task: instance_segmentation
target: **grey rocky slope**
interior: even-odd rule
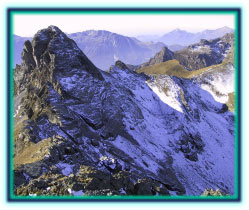
[[[190,80],[166,76],[156,78],[137,73],[128,69],[125,64],[119,61],[111,68],[109,73],[98,70],[77,46],[75,42],[69,38],[55,26],[51,26],[38,32],[31,43],[26,41],[23,53],[23,63],[15,69],[15,128],[14,132],[15,148],[15,193],[19,195],[39,194],[46,195],[185,195],[199,195],[207,188],[219,188],[224,192],[233,194],[234,172],[233,163],[234,129],[233,120],[234,114],[228,110],[224,104],[216,101],[208,91],[201,87],[202,80]],[[166,83],[171,88],[162,87]],[[161,93],[166,94],[163,98]],[[168,100],[164,99],[169,96]]]

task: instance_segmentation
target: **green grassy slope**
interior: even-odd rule
[[[220,69],[224,69],[222,68],[226,63],[219,64],[199,69],[200,70],[190,71],[186,70],[182,65],[181,66],[177,60],[170,60],[168,61],[156,64],[152,66],[147,66],[137,70],[138,73],[142,73],[142,72],[148,75],[161,75],[165,74],[170,76],[174,76],[182,78],[187,78],[185,79],[196,77],[201,74],[206,72],[209,71]]]

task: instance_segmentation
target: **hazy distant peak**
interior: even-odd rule
[[[187,32],[187,31],[177,28],[168,33],[175,33],[178,32],[176,33],[183,32]]]
[[[87,30],[80,33],[86,34],[90,36],[94,36],[94,35],[98,36],[102,36],[115,35],[119,35],[119,34],[112,32],[104,30]]]
[[[227,30],[232,30],[234,29],[227,27],[229,26],[223,26],[225,27],[221,27],[220,29]]]
[[[226,33],[229,33],[235,31],[233,29],[226,26],[223,27],[215,29],[207,29],[203,31],[202,31],[198,33],[209,32],[213,32],[222,31]]]
[[[194,33],[182,30],[178,28],[170,32],[165,34],[158,39],[156,40],[164,43],[167,45],[173,45],[177,44],[179,45],[186,46],[192,44],[197,43],[202,39],[210,40],[212,39],[219,38],[223,36],[227,33],[231,33],[234,30],[226,26],[220,28],[212,30],[208,29],[197,33]]]

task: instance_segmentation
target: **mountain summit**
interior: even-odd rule
[[[157,53],[156,54],[156,55],[147,62],[141,65],[141,67],[153,65],[157,63],[159,63],[174,59],[174,53],[167,48],[168,47],[163,47],[162,50]]]
[[[34,59],[36,62],[36,66],[39,68],[53,64],[56,70],[62,72],[68,69],[72,69],[78,67],[87,71],[93,75],[101,77],[101,75],[96,68],[92,63],[78,47],[75,42],[67,37],[58,27],[54,26],[49,26],[49,27],[38,32],[33,38],[32,43]]]

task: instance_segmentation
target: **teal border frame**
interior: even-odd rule
[[[36,201],[89,201],[93,202],[100,201],[141,201],[145,202],[160,201],[206,201],[210,202],[215,201],[225,202],[232,201],[241,201],[241,119],[241,8],[7,8],[7,149],[7,201],[31,202]],[[234,15],[235,21],[235,84],[235,162],[235,166],[234,195],[221,197],[217,196],[166,196],[81,196],[77,197],[67,196],[39,196],[35,197],[27,196],[18,196],[14,195],[14,182],[13,157],[13,140],[14,142],[13,133],[14,128],[13,115],[13,94],[14,90],[13,85],[13,52],[14,48],[13,31],[14,14],[28,14],[32,15],[39,14],[65,14],[72,15],[76,14],[87,15],[91,14],[96,15],[100,14],[117,15],[121,14],[124,15],[162,15],[177,14],[192,15],[211,14],[209,15],[229,14]]]

